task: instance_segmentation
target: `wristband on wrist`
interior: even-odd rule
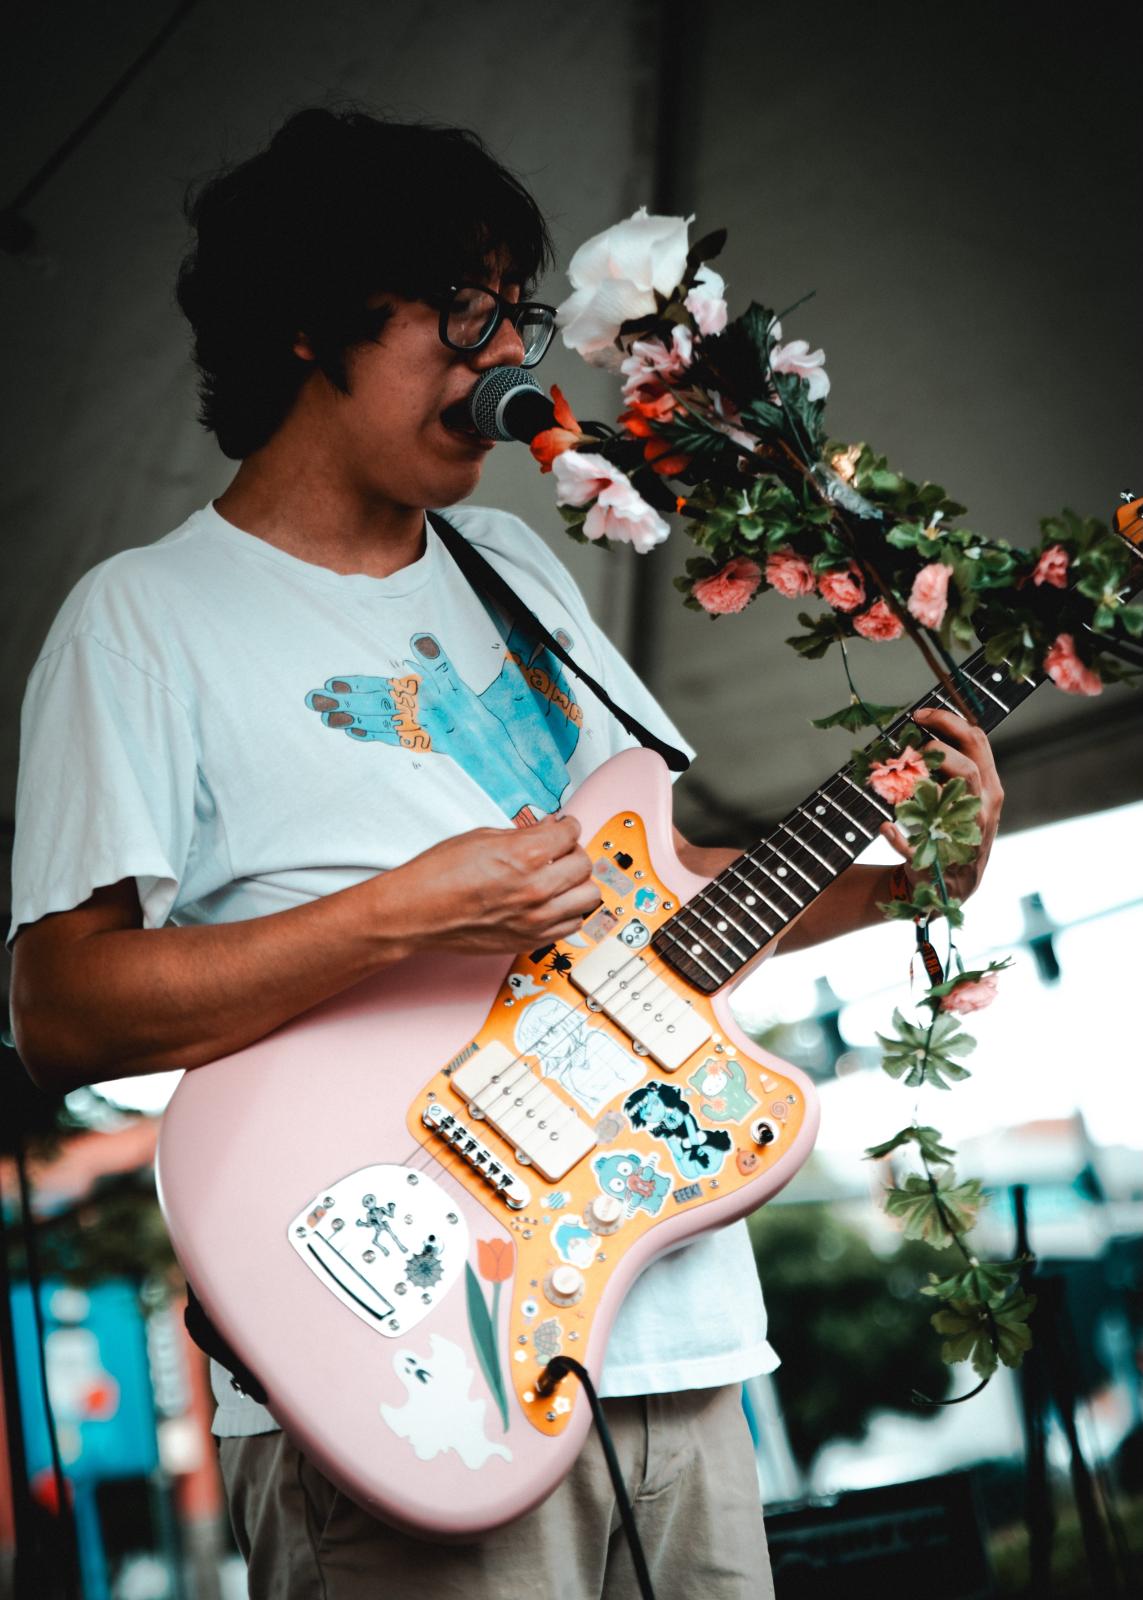
[[[912,898],[912,886],[909,881],[904,864],[899,864],[890,870],[888,881],[889,901],[894,902],[906,901]]]

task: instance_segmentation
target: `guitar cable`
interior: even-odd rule
[[[578,1379],[586,1393],[615,1493],[622,1526],[628,1543],[642,1600],[655,1600],[645,1556],[635,1523],[634,1514],[612,1438],[603,1413],[602,1404],[589,1374],[582,1364],[569,1356],[557,1355],[548,1362],[536,1385],[537,1395],[546,1398],[567,1375],[572,1374]]]

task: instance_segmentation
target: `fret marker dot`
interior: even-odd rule
[[[719,921],[716,925],[718,931],[722,932],[726,931],[728,924],[724,921]]]
[[[779,866],[777,869],[777,876],[783,876],[787,875],[787,870],[785,866]]]
[[[695,955],[700,955],[702,952],[702,947],[701,943],[694,943],[691,948],[691,953]]]
[[[744,898],[744,903],[748,906],[752,906],[756,904],[756,897],[748,894]]]
[[[845,838],[847,842],[854,842],[856,836],[853,831],[847,831],[845,834]]]
[[[815,815],[821,816],[825,814],[825,807],[819,804],[815,808]]]

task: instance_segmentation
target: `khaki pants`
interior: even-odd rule
[[[595,1429],[570,1474],[548,1500],[530,1514],[471,1543],[445,1545],[415,1540],[373,1519],[342,1495],[279,1433],[219,1441],[221,1464],[237,1543],[248,1564],[250,1600],[606,1600],[638,1600],[638,1587]],[[736,1386],[604,1402],[658,1600],[772,1600],[773,1592],[750,1438]]]

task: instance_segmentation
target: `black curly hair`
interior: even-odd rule
[[[347,394],[346,351],[378,336],[390,312],[366,307],[366,298],[379,290],[430,301],[451,283],[479,279],[490,253],[504,252],[513,277],[528,291],[551,260],[551,243],[543,216],[522,183],[491,156],[477,135],[463,128],[384,121],[359,109],[308,108],[291,115],[262,152],[189,189],[184,210],[196,236],[179,270],[175,295],[193,330],[200,399],[199,419],[230,459],[241,459],[263,446],[280,426],[312,366],[291,348],[300,333],[307,335],[319,368],[338,389]]]

